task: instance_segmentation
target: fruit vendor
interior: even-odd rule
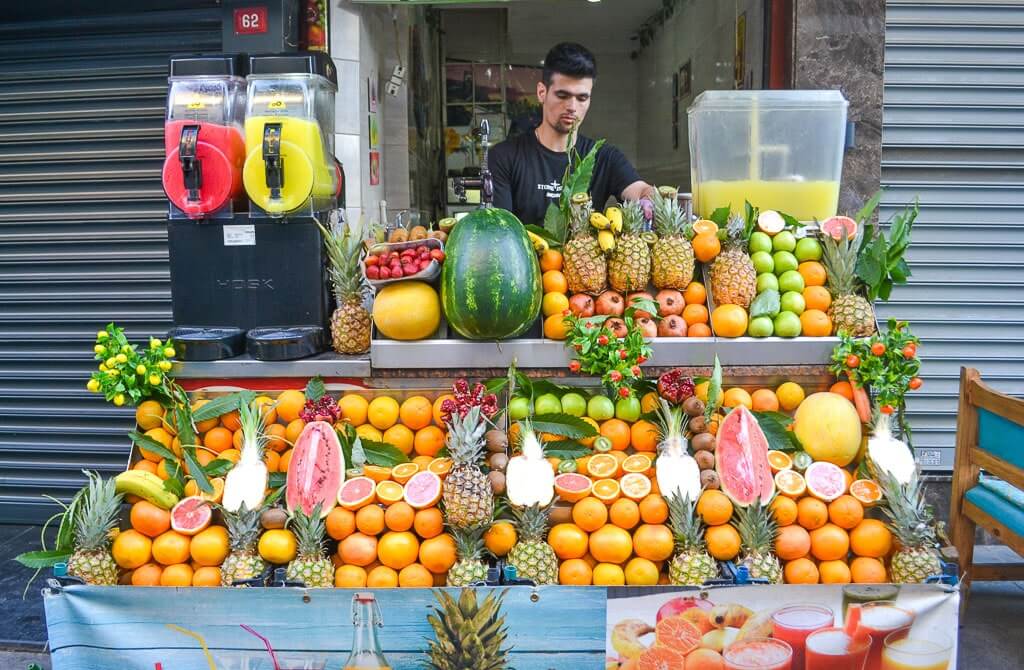
[[[560,43],[549,51],[544,62],[542,81],[537,82],[537,95],[542,107],[542,121],[533,131],[505,140],[494,147],[489,153],[489,165],[494,181],[494,205],[513,212],[526,224],[542,222],[549,203],[557,203],[561,193],[561,182],[568,163],[567,145],[573,128],[583,122],[591,104],[596,74],[595,57],[584,46],[573,43]],[[623,201],[640,199],[650,194],[653,188],[641,179],[637,171],[618,148],[605,144],[598,153],[591,185],[591,194],[595,206],[602,207],[611,196]],[[582,157],[594,146],[594,140],[577,134],[575,148]]]

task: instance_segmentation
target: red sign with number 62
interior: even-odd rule
[[[266,5],[256,7],[247,7],[234,10],[234,26],[235,34],[247,34],[266,33],[268,29],[267,24],[267,18],[268,14]]]

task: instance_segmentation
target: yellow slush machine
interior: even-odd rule
[[[334,156],[334,103],[337,86],[336,69],[326,53],[300,53],[250,57],[250,69],[247,78],[247,98],[244,128],[246,157],[243,169],[243,181],[247,195],[253,204],[252,214],[279,217],[309,214],[334,208],[341,184],[340,172]]]

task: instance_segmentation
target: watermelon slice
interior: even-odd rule
[[[195,535],[209,526],[212,518],[212,510],[210,502],[199,496],[191,496],[182,499],[171,509],[171,526],[173,530],[188,536]]]
[[[741,404],[730,412],[721,423],[717,436],[716,459],[716,470],[719,476],[721,489],[737,505],[748,506],[758,499],[765,505],[769,504],[775,491],[773,476],[768,460],[768,442],[755,417]]]
[[[856,222],[851,218],[846,216],[833,216],[822,222],[820,226],[822,233],[829,235],[836,240],[841,240],[844,231],[849,239],[853,239],[856,236],[857,226]]]
[[[823,461],[819,461],[811,464],[807,469],[804,475],[808,491],[815,497],[827,502],[831,502],[845,493],[846,489],[846,479],[842,469],[835,464]]]
[[[306,425],[294,446],[287,474],[286,505],[290,512],[301,508],[307,515],[311,514],[319,503],[321,516],[326,517],[336,504],[345,471],[344,455],[334,428],[331,424],[321,421],[313,421]]]

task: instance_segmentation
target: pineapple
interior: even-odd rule
[[[607,262],[598,242],[589,220],[592,208],[589,196],[585,194],[576,194],[572,199],[570,206],[569,229],[569,240],[564,244],[563,251],[564,256],[563,269],[570,293],[586,293],[596,295],[604,291],[607,284]]]
[[[908,484],[901,484],[890,474],[878,471],[877,476],[884,495],[882,510],[889,520],[891,529],[899,542],[899,550],[892,556],[890,568],[891,578],[894,583],[923,583],[927,577],[941,573],[941,564],[935,548],[937,544],[935,524],[932,509],[924,503],[924,495],[919,476],[915,471]]]
[[[843,234],[840,241],[827,234],[822,236],[823,263],[826,269],[828,288],[832,296],[832,302],[827,312],[833,324],[834,333],[843,332],[854,337],[868,337],[876,332],[874,309],[869,301],[861,295],[861,284],[855,273],[861,237],[860,233],[851,241]]]
[[[370,348],[371,316],[364,304],[368,286],[360,262],[365,251],[363,225],[361,221],[353,225],[348,225],[341,234],[320,225],[330,266],[329,274],[334,290],[337,306],[331,317],[330,327],[333,347],[340,354],[358,354],[367,352]]]
[[[478,602],[476,589],[460,589],[458,600],[444,590],[435,590],[434,594],[439,604],[427,618],[436,638],[428,642],[427,661],[425,667],[429,670],[465,670],[471,668],[479,670],[507,670],[511,667],[509,657],[510,648],[502,648],[509,635],[501,610],[502,602],[507,590],[490,592],[482,602]]]
[[[452,533],[455,539],[458,560],[447,573],[447,585],[451,587],[462,587],[486,580],[487,576],[487,565],[482,558],[484,550],[483,534],[490,525],[485,523],[460,529],[456,528],[452,529]]]
[[[221,582],[223,586],[232,586],[235,581],[252,579],[260,575],[266,567],[265,561],[256,553],[256,546],[260,533],[260,509],[250,510],[243,504],[236,513],[223,510],[224,519],[228,532],[231,552],[221,566]]]
[[[654,286],[659,289],[671,289],[684,290],[692,280],[695,260],[693,249],[686,233],[689,226],[685,213],[679,206],[675,190],[660,188],[655,190],[654,199],[654,229],[659,238],[652,248],[652,278]]]
[[[324,555],[325,529],[325,522],[320,513],[319,503],[314,509],[312,515],[306,515],[301,508],[296,509],[290,523],[296,536],[297,548],[297,557],[288,564],[286,573],[288,581],[302,581],[308,588],[328,588],[334,585],[334,567],[332,561]]]
[[[493,497],[490,481],[478,466],[486,443],[485,434],[490,425],[477,405],[468,411],[464,418],[453,413],[449,426],[447,441],[448,452],[453,461],[453,466],[445,480],[443,494],[447,521],[452,527],[463,528],[492,520],[493,512]]]
[[[741,564],[747,566],[751,578],[765,579],[774,584],[782,582],[782,569],[778,559],[772,551],[777,532],[777,526],[768,507],[763,505],[759,499],[747,507],[737,507],[735,525],[740,536],[743,553]]]
[[[743,217],[737,214],[731,214],[725,229],[724,249],[713,261],[710,268],[710,278],[712,294],[717,305],[734,304],[747,309],[756,295],[756,273],[748,252],[748,243],[753,230],[753,221],[745,221]]]
[[[553,549],[545,540],[548,524],[549,506],[532,505],[528,507],[514,510],[517,523],[518,540],[509,553],[506,561],[516,568],[520,578],[529,579],[538,585],[556,584],[558,577],[558,561]]]
[[[688,497],[682,497],[675,491],[667,499],[670,515],[669,519],[675,540],[676,553],[669,566],[670,581],[674,585],[701,586],[708,580],[718,578],[719,571],[715,561],[707,552],[704,545],[702,522],[696,514],[696,503]]]
[[[642,205],[637,201],[629,201],[622,208],[622,234],[617,240],[608,263],[608,282],[616,292],[625,293],[646,290],[650,280],[651,268],[651,250],[643,236],[644,217]]]
[[[73,513],[75,550],[67,562],[67,573],[93,585],[116,585],[118,581],[118,567],[111,553],[111,532],[118,524],[122,495],[116,492],[114,479],[102,480],[97,473],[85,471],[89,480],[87,485],[76,497],[76,501],[72,503]]]

